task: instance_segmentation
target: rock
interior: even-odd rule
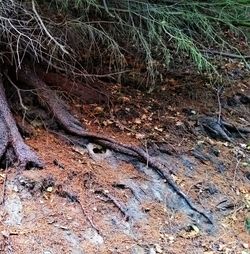
[[[149,250],[149,254],[156,254],[156,252],[154,248],[150,248]]]
[[[145,250],[140,246],[135,246],[132,250],[131,254],[146,254]]]
[[[6,219],[5,223],[11,226],[13,226],[20,225],[22,220],[23,216],[22,212],[23,208],[21,201],[18,195],[13,195],[9,197],[8,198],[5,202],[5,209],[8,215],[7,220]]]
[[[96,232],[97,231],[91,228],[89,228],[85,231],[84,236],[86,239],[87,240],[90,242],[95,245],[100,245],[104,243],[104,241],[102,237],[103,236],[101,236]]]
[[[163,253],[162,247],[158,244],[155,244],[155,247],[156,253]]]

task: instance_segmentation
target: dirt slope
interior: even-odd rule
[[[139,89],[125,88],[115,84],[109,88],[113,95],[113,104],[111,109],[102,105],[92,104],[85,105],[78,101],[72,101],[72,109],[90,130],[109,135],[125,143],[143,144],[148,150],[149,154],[161,160],[179,185],[189,197],[214,218],[213,225],[196,216],[168,185],[147,166],[130,158],[119,155],[81,140],[76,145],[65,141],[66,135],[58,135],[42,128],[40,120],[33,121],[33,136],[25,140],[37,151],[47,166],[41,170],[31,170],[18,174],[14,168],[3,170],[0,175],[2,195],[2,202],[0,210],[0,253],[35,253],[52,254],[71,253],[75,254],[108,253],[129,253],[134,254],[151,253],[238,253],[245,254],[250,253],[250,238],[245,225],[250,215],[250,150],[249,135],[232,135],[233,142],[213,139],[204,132],[197,123],[200,117],[208,114],[212,117],[216,117],[218,112],[218,99],[212,87],[206,87],[202,78],[189,76],[189,78],[171,77],[166,81],[166,85],[151,94],[142,93]],[[242,99],[242,94],[249,96],[250,79],[246,79],[235,81],[234,86],[228,86],[221,97],[222,115],[227,121],[238,126],[250,127],[250,104]],[[73,137],[66,136],[68,141]]]

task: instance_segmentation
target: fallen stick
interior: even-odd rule
[[[2,194],[0,202],[0,205],[4,204],[5,200],[6,186],[7,178],[7,174],[5,174],[4,177],[3,186],[2,190]]]
[[[250,55],[241,55],[230,53],[224,52],[213,50],[208,50],[210,49],[204,50],[201,49],[200,51],[203,53],[214,55],[218,55],[231,58],[243,59],[246,60],[250,59]]]

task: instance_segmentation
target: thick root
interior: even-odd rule
[[[14,119],[8,105],[4,90],[3,83],[0,76],[0,122],[1,120],[0,127],[0,159],[5,158],[6,165],[11,163],[17,162],[18,169],[23,169],[31,167],[39,167],[39,168],[43,166],[41,162],[35,153],[29,146],[25,144],[19,132]]]
[[[53,116],[64,128],[73,133],[76,131],[79,132],[83,131],[83,128],[81,123],[67,111],[66,106],[54,92],[37,76],[37,74],[26,65],[23,65],[23,68],[19,71],[18,76],[19,80],[20,80],[30,86],[36,88],[40,99],[47,105],[51,112]]]
[[[166,180],[169,185],[187,204],[193,211],[203,217],[209,223],[213,224],[213,220],[203,211],[194,204],[190,199],[178,186],[174,181],[170,175],[166,170],[163,165],[153,158],[148,155],[143,149],[130,145],[120,143],[113,139],[105,136],[94,133],[88,132],[82,127],[80,122],[67,111],[65,106],[56,95],[54,91],[50,90],[48,86],[42,81],[39,78],[29,67],[30,66],[25,65],[21,72],[19,73],[19,77],[22,81],[35,88],[39,91],[39,97],[46,103],[60,125],[67,131],[72,134],[82,137],[91,139],[95,142],[108,148],[120,153],[135,157],[139,160],[145,163],[151,167],[160,177]]]

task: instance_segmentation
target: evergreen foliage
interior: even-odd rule
[[[82,63],[86,66],[99,64],[100,68],[108,63],[110,72],[116,72],[124,69],[128,58],[145,63],[149,79],[152,83],[158,70],[159,63],[167,67],[176,53],[180,56],[185,55],[192,59],[199,70],[215,71],[214,67],[203,52],[211,47],[224,52],[229,51],[240,54],[237,46],[233,45],[225,31],[230,31],[236,36],[240,36],[246,38],[241,27],[249,27],[250,13],[250,0],[192,1],[160,0],[161,1],[147,0],[54,0],[50,1],[44,0],[35,1],[7,0],[2,0],[0,8],[0,20],[1,58],[10,62],[20,68],[22,60],[27,53],[38,62],[46,62],[62,70],[70,70],[74,75],[82,73]]]

